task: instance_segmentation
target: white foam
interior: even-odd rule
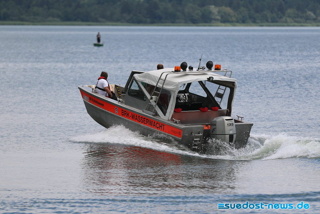
[[[261,159],[266,160],[288,158],[320,158],[320,139],[309,139],[300,137],[290,136],[283,134],[279,134],[274,136],[266,135],[254,135],[250,138],[246,147],[241,149],[235,149],[227,145],[223,147],[224,151],[219,155],[213,154],[200,154],[188,150],[184,150],[174,145],[163,143],[148,137],[143,136],[136,132],[132,132],[123,126],[115,126],[108,129],[95,133],[78,136],[71,139],[72,142],[89,143],[107,143],[141,147],[170,153],[214,159],[235,160],[250,160]]]
[[[271,141],[270,139],[270,143],[273,143],[272,140],[275,140],[277,145],[277,150],[272,154],[265,158],[266,159],[292,158],[298,157],[311,158],[316,158],[320,157],[320,141],[315,139],[309,139],[282,135],[274,137]],[[265,145],[269,145],[269,142],[266,142]]]
[[[113,126],[108,129],[95,133],[83,135],[71,138],[70,140],[74,142],[85,143],[104,143],[124,145],[131,146],[137,146],[150,149],[172,153],[186,155],[199,155],[196,153],[191,151],[185,150],[180,150],[173,146],[162,143],[150,138],[151,137],[146,137],[141,135],[137,132],[133,132],[123,126]]]
[[[253,141],[255,141],[261,144],[261,146],[250,152],[244,155],[247,159],[261,159],[268,160],[272,159],[295,158],[316,158],[320,157],[320,143],[319,139],[310,139],[301,137],[289,136],[286,134],[280,134],[273,136],[265,136],[267,135],[259,136],[253,136],[247,147],[245,148],[248,152],[248,148]]]

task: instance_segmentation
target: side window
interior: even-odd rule
[[[157,105],[160,109],[164,115],[166,114],[171,97],[171,95],[170,91],[166,90],[167,89],[163,89],[162,88],[161,93],[158,99]],[[155,86],[148,84],[143,82],[142,84],[143,86],[150,95],[151,95],[155,88]],[[160,88],[157,88],[157,91],[160,91]]]
[[[187,86],[187,84],[182,84],[181,86],[180,84],[179,91],[180,92],[181,91],[185,91]]]
[[[142,82],[143,87],[144,87],[149,94],[150,95],[151,95],[155,87],[155,86],[148,84],[144,82]]]
[[[189,92],[202,97],[207,97],[207,95],[205,91],[203,89],[199,83],[200,82],[193,82],[190,87],[189,90]]]
[[[145,100],[145,97],[143,92],[140,88],[138,84],[134,79],[131,83],[131,84],[128,91],[128,95],[129,95],[138,99]]]
[[[230,88],[220,85],[215,83],[207,82],[206,86],[212,94],[217,103],[219,104],[222,109],[226,109],[228,105],[228,100],[230,93]]]
[[[227,109],[228,107],[228,100],[230,93],[230,88],[226,87],[223,87],[224,93],[223,99],[219,101],[220,100],[218,100],[222,109]]]
[[[161,110],[164,115],[166,114],[169,104],[171,98],[171,94],[170,91],[169,91],[165,89],[164,88],[161,92],[159,99],[157,104],[158,106]]]

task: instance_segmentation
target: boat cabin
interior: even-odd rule
[[[182,71],[178,68],[172,69],[163,69],[146,72],[132,71],[121,98],[124,103],[128,106],[140,109],[146,113],[179,123],[184,124],[204,124],[209,123],[215,118],[219,116],[230,116],[232,111],[232,103],[236,87],[236,80],[230,77],[232,72],[228,70],[210,70],[188,71]]]

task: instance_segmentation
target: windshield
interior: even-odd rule
[[[206,81],[199,81],[181,85],[177,97],[176,103],[176,107],[181,108],[184,110],[198,110],[202,107],[207,107],[210,109],[215,108],[224,109],[228,109],[228,101],[231,90],[227,87],[212,82]]]

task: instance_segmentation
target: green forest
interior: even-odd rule
[[[280,24],[285,25],[297,24],[306,25],[320,25],[320,0],[0,0],[0,23],[11,22],[40,23],[59,23],[70,22],[81,23],[110,24],[180,24],[196,25],[203,24],[207,25],[232,24],[255,25],[261,25],[265,24],[274,25]]]

